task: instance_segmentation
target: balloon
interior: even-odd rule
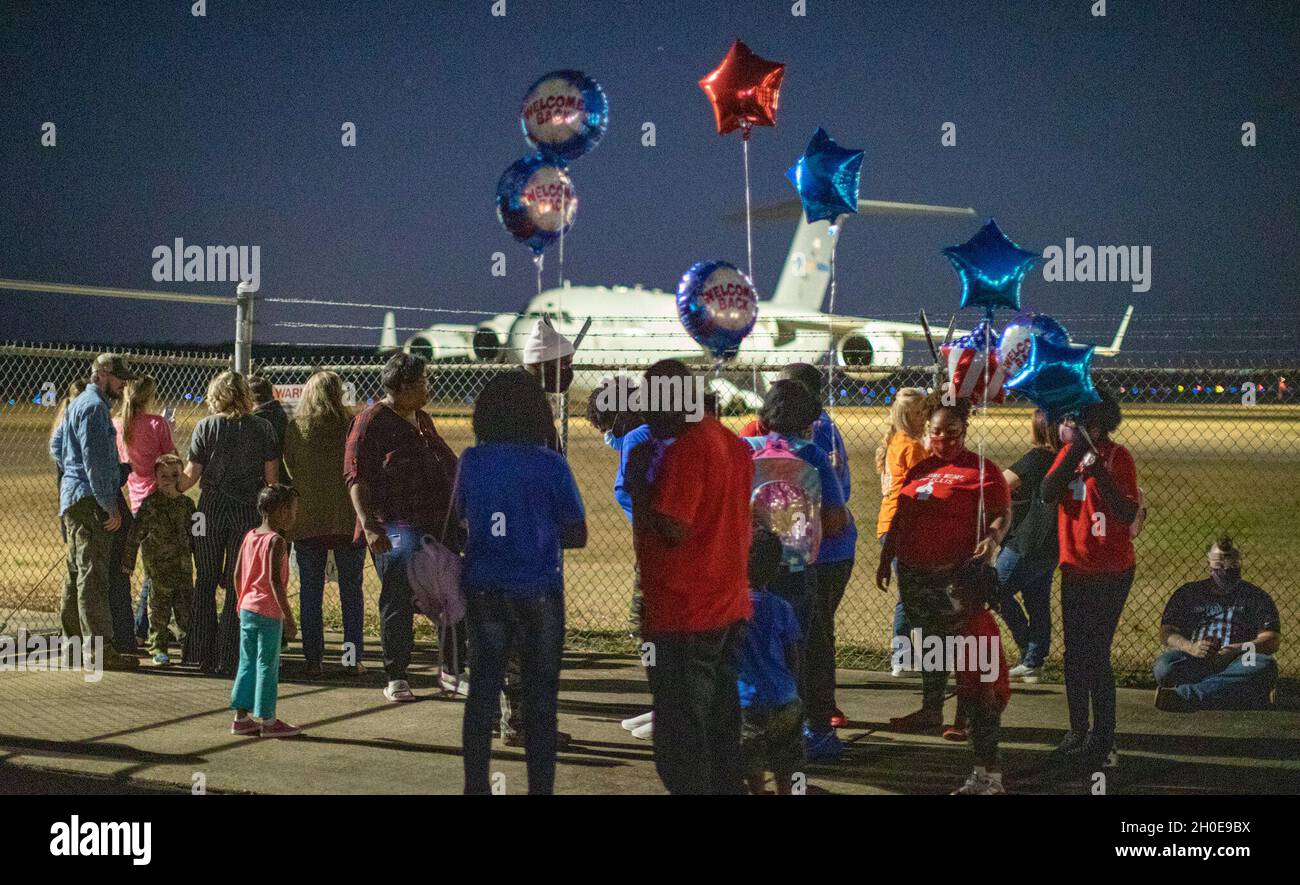
[[[698,82],[712,103],[719,135],[724,135],[738,128],[742,128],[745,139],[754,125],[775,126],[775,118],[784,65],[766,60],[753,53],[743,42],[736,40],[719,67]]]
[[[996,307],[1020,309],[1020,285],[1026,273],[1042,256],[1037,253],[1022,249],[1003,234],[991,218],[970,240],[963,244],[943,249],[943,253],[951,262],[961,278],[963,285],[961,307],[980,306],[989,311]]]
[[[1090,378],[1090,364],[1094,348],[1083,344],[1060,343],[1036,333],[1032,336],[1029,361],[1018,375],[1007,382],[1007,387],[1024,395],[1047,414],[1048,421],[1054,423],[1090,404],[1099,402],[1100,398]]]
[[[590,151],[601,141],[608,124],[608,101],[600,85],[578,70],[557,70],[544,75],[532,84],[523,100],[520,115],[522,131],[529,145],[553,162],[561,163],[582,156]]]
[[[720,359],[729,359],[735,356],[742,342],[752,329],[756,321],[758,309],[757,293],[747,276],[733,265],[723,261],[701,261],[694,264],[682,277],[677,292],[677,309],[683,326],[693,339]]]
[[[841,148],[820,126],[813,135],[803,155],[787,172],[787,177],[794,185],[799,194],[807,220],[811,222],[830,219],[833,225],[840,214],[857,214],[861,169],[865,152]]]
[[[999,336],[990,329],[987,321],[982,321],[968,334],[941,348],[955,397],[971,399],[984,405],[990,402],[1001,403],[1005,397],[1002,388],[1006,376],[1004,367],[999,358]],[[991,395],[985,391],[995,391]]]
[[[539,155],[531,155],[512,164],[503,174],[497,186],[497,207],[499,220],[515,239],[529,246],[535,254],[540,254],[546,246],[571,228],[577,209],[577,197],[571,180],[565,170]]]
[[[1033,335],[1040,335],[1058,344],[1065,344],[1069,342],[1069,336],[1066,330],[1052,317],[1046,314],[1036,314],[1022,313],[1010,320],[1002,332],[998,350],[998,356],[1007,379],[1015,377],[1028,361]]]
[[[797,482],[777,479],[761,483],[751,494],[752,515],[755,522],[771,531],[780,539],[784,554],[797,553],[803,562],[815,561],[819,551],[821,538],[821,525],[818,508],[805,488]]]

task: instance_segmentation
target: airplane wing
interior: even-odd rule
[[[1110,357],[1118,355],[1134,310],[1133,305],[1128,305],[1110,347],[1095,347],[1094,353],[1101,356]]]

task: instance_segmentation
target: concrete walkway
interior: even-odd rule
[[[426,648],[418,651],[410,682],[422,701],[400,706],[382,698],[383,675],[376,660],[362,681],[335,674],[318,681],[301,680],[301,657],[287,657],[281,689],[281,716],[308,729],[306,736],[287,742],[234,737],[229,734],[229,682],[173,668],[107,674],[94,685],[75,673],[0,673],[0,793],[39,787],[45,777],[52,793],[68,783],[98,783],[94,791],[189,788],[200,780],[210,792],[297,793],[457,793],[461,788],[460,732],[463,702],[436,697],[434,655]],[[1300,711],[1284,709],[1245,713],[1162,714],[1154,709],[1150,690],[1119,690],[1121,766],[1107,776],[1109,793],[1300,793]],[[889,718],[911,711],[919,704],[919,681],[863,671],[840,671],[839,702],[852,721],[841,733],[850,747],[842,763],[808,767],[809,791],[840,794],[945,793],[960,783],[971,765],[969,747],[934,738],[899,735],[883,730]],[[649,708],[649,696],[642,671],[634,657],[570,652],[561,678],[560,728],[573,734],[572,748],[560,755],[556,792],[598,794],[663,793],[648,744],[620,729],[619,720]],[[1092,785],[1079,776],[1047,765],[1047,752],[1063,734],[1067,711],[1062,686],[1017,687],[1004,719],[1003,749],[1007,784],[1013,792],[1080,793]],[[525,791],[524,751],[495,744],[493,762],[510,794]]]

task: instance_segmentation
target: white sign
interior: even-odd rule
[[[290,414],[293,409],[301,400],[305,386],[305,382],[300,384],[273,384],[273,391],[275,398]],[[344,382],[343,388],[343,403],[348,406],[355,406],[356,398],[355,384],[351,382]]]

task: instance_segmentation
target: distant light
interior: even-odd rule
[[[884,404],[890,404],[891,400],[891,396],[885,396],[883,400]]]
[[[844,388],[840,388],[839,394],[840,398],[846,397],[847,396],[847,392]]]
[[[16,402],[13,398],[8,401],[8,405],[12,406],[16,404]]]
[[[877,394],[878,393],[874,390],[870,390],[866,395],[870,398],[876,398]]]
[[[889,388],[889,394],[891,395],[896,394],[897,390],[896,386],[892,385]]]

